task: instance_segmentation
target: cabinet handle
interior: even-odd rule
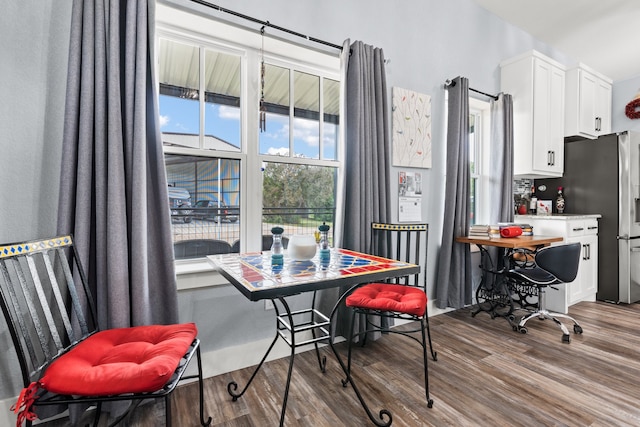
[[[551,160],[551,151],[548,151],[547,154],[547,165],[550,166],[552,165]]]
[[[555,164],[555,152],[553,151],[548,151],[548,161],[547,165],[550,166],[554,166]]]
[[[598,229],[598,226],[590,226],[586,228],[589,230]]]
[[[584,244],[583,247],[584,251],[583,260],[588,260],[591,258],[590,255],[590,244]]]
[[[574,231],[581,231],[585,229],[582,227],[577,227],[572,229]]]
[[[601,125],[602,121],[601,117],[596,117],[596,125],[595,130],[599,132],[600,130],[601,132]]]

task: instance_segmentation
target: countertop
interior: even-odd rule
[[[515,215],[515,219],[518,220],[567,220],[594,219],[601,218],[601,214],[554,214],[550,215]]]

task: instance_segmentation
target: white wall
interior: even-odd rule
[[[406,0],[399,2],[384,0],[329,0],[315,2],[294,0],[217,0],[220,6],[337,44],[348,38],[383,48],[387,60],[387,79],[390,103],[391,88],[395,86],[432,95],[433,169],[423,170],[423,220],[431,226],[428,267],[429,294],[433,296],[435,269],[443,219],[445,144],[443,81],[460,75],[469,77],[471,87],[490,93],[499,92],[499,62],[528,50],[536,49],[567,65],[580,59],[568,58],[482,9],[470,0]],[[26,0],[19,2],[5,2],[0,19],[0,100],[0,178],[0,242],[22,240],[54,234],[58,187],[70,14],[70,2],[43,2],[39,0]],[[248,362],[256,363],[258,355],[249,349],[269,338],[273,332],[272,314],[258,303],[250,303],[228,285],[187,290],[179,292],[181,321],[197,321],[205,352],[213,356],[205,361],[205,366],[228,370]],[[0,366],[0,399],[10,400],[18,393],[20,386],[15,377],[15,362],[3,356]],[[617,98],[622,98],[625,106],[640,87],[640,78],[621,84],[621,91],[614,82],[614,127],[619,128],[640,123],[626,123],[621,118]],[[159,0],[163,3],[198,7],[216,17],[235,20],[228,15],[191,4],[188,0]],[[0,321],[0,354],[7,355],[10,347],[8,334]],[[200,281],[206,284],[211,278],[204,274],[180,277],[180,281]],[[399,170],[395,168],[391,178],[394,183]],[[244,351],[246,358],[231,356]],[[392,210],[397,213],[397,201]]]
[[[58,191],[57,183],[60,172],[60,152],[63,124],[64,98],[68,52],[71,2],[44,2],[37,0],[27,0],[19,2],[4,2],[0,22],[0,145],[0,242],[12,242],[50,235],[55,232]]]
[[[629,119],[625,114],[625,106],[640,93],[640,74],[635,77],[626,80],[614,82],[612,93],[612,132],[621,132],[627,130],[631,130],[640,131],[640,119]]]
[[[60,150],[62,138],[64,101],[69,40],[71,2],[51,2],[36,0],[3,2],[0,20],[0,242],[5,243],[52,235],[56,232],[56,217],[58,193],[58,178],[60,174]],[[22,385],[15,356],[12,349],[11,341],[2,316],[0,325],[0,399],[17,395]],[[12,425],[3,421],[3,417],[9,417],[8,405],[4,411],[0,400],[0,426]]]

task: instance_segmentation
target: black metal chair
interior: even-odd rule
[[[535,266],[517,266],[508,272],[508,278],[517,284],[537,287],[538,295],[538,306],[528,314],[522,317],[518,324],[513,326],[514,330],[524,333],[528,331],[526,323],[535,316],[541,320],[549,319],[554,321],[563,332],[562,341],[570,343],[570,332],[558,318],[570,319],[574,324],[573,328],[576,335],[583,332],[582,328],[574,318],[566,314],[551,312],[546,309],[546,288],[553,285],[572,282],[576,278],[579,265],[581,249],[580,243],[545,247],[535,253]]]
[[[425,393],[428,407],[432,407],[433,401],[429,395],[427,339],[433,361],[437,360],[437,355],[432,346],[427,307],[426,282],[427,266],[428,224],[394,224],[372,223],[371,254],[424,266],[421,280],[421,272],[411,276],[398,278],[391,282],[379,283],[370,283],[357,288],[344,301],[352,310],[348,352],[348,361],[347,372],[350,376],[352,347],[355,338],[362,338],[362,345],[365,345],[367,337],[371,332],[396,333],[409,337],[422,345]],[[390,319],[397,319],[419,323],[418,327],[409,329],[399,328],[391,328]],[[365,326],[355,333],[353,325],[357,314],[363,315]],[[420,338],[412,335],[420,331]],[[342,382],[346,387],[348,378]]]
[[[269,251],[271,248],[273,238],[272,235],[262,235],[262,251]],[[283,236],[282,239],[283,248],[287,250],[289,238]]]
[[[181,259],[197,258],[207,256],[205,255],[223,254],[232,253],[232,246],[227,241],[214,239],[193,239],[189,240],[179,241],[174,244],[174,255],[176,260]]]
[[[115,425],[128,418],[132,411],[145,399],[164,398],[166,425],[171,426],[171,408],[170,395],[181,380],[198,378],[200,422],[204,427],[210,424],[212,418],[204,419],[203,388],[200,348],[196,324],[152,325],[102,330],[98,327],[94,301],[70,235],[48,239],[0,246],[0,302],[20,365],[24,388],[14,408],[18,427],[24,422],[30,427],[40,411],[52,405],[74,405],[95,406],[94,427],[99,424],[103,402],[129,401],[128,409],[110,425]],[[185,370],[195,354],[197,363],[197,374],[185,376]]]

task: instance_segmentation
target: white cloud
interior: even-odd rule
[[[312,147],[317,147],[319,144],[319,125],[317,121],[301,119],[295,119],[294,130],[294,139],[303,141],[307,144]]]
[[[169,116],[164,115],[160,115],[159,117],[160,121],[160,126],[161,128],[167,125],[170,121],[170,120]]]
[[[231,107],[222,105],[219,108],[218,116],[222,119],[240,120],[240,109],[235,107]]]
[[[269,147],[267,154],[269,155],[284,156],[288,156],[289,154],[289,149],[285,147],[276,148],[272,147],[270,149]]]

